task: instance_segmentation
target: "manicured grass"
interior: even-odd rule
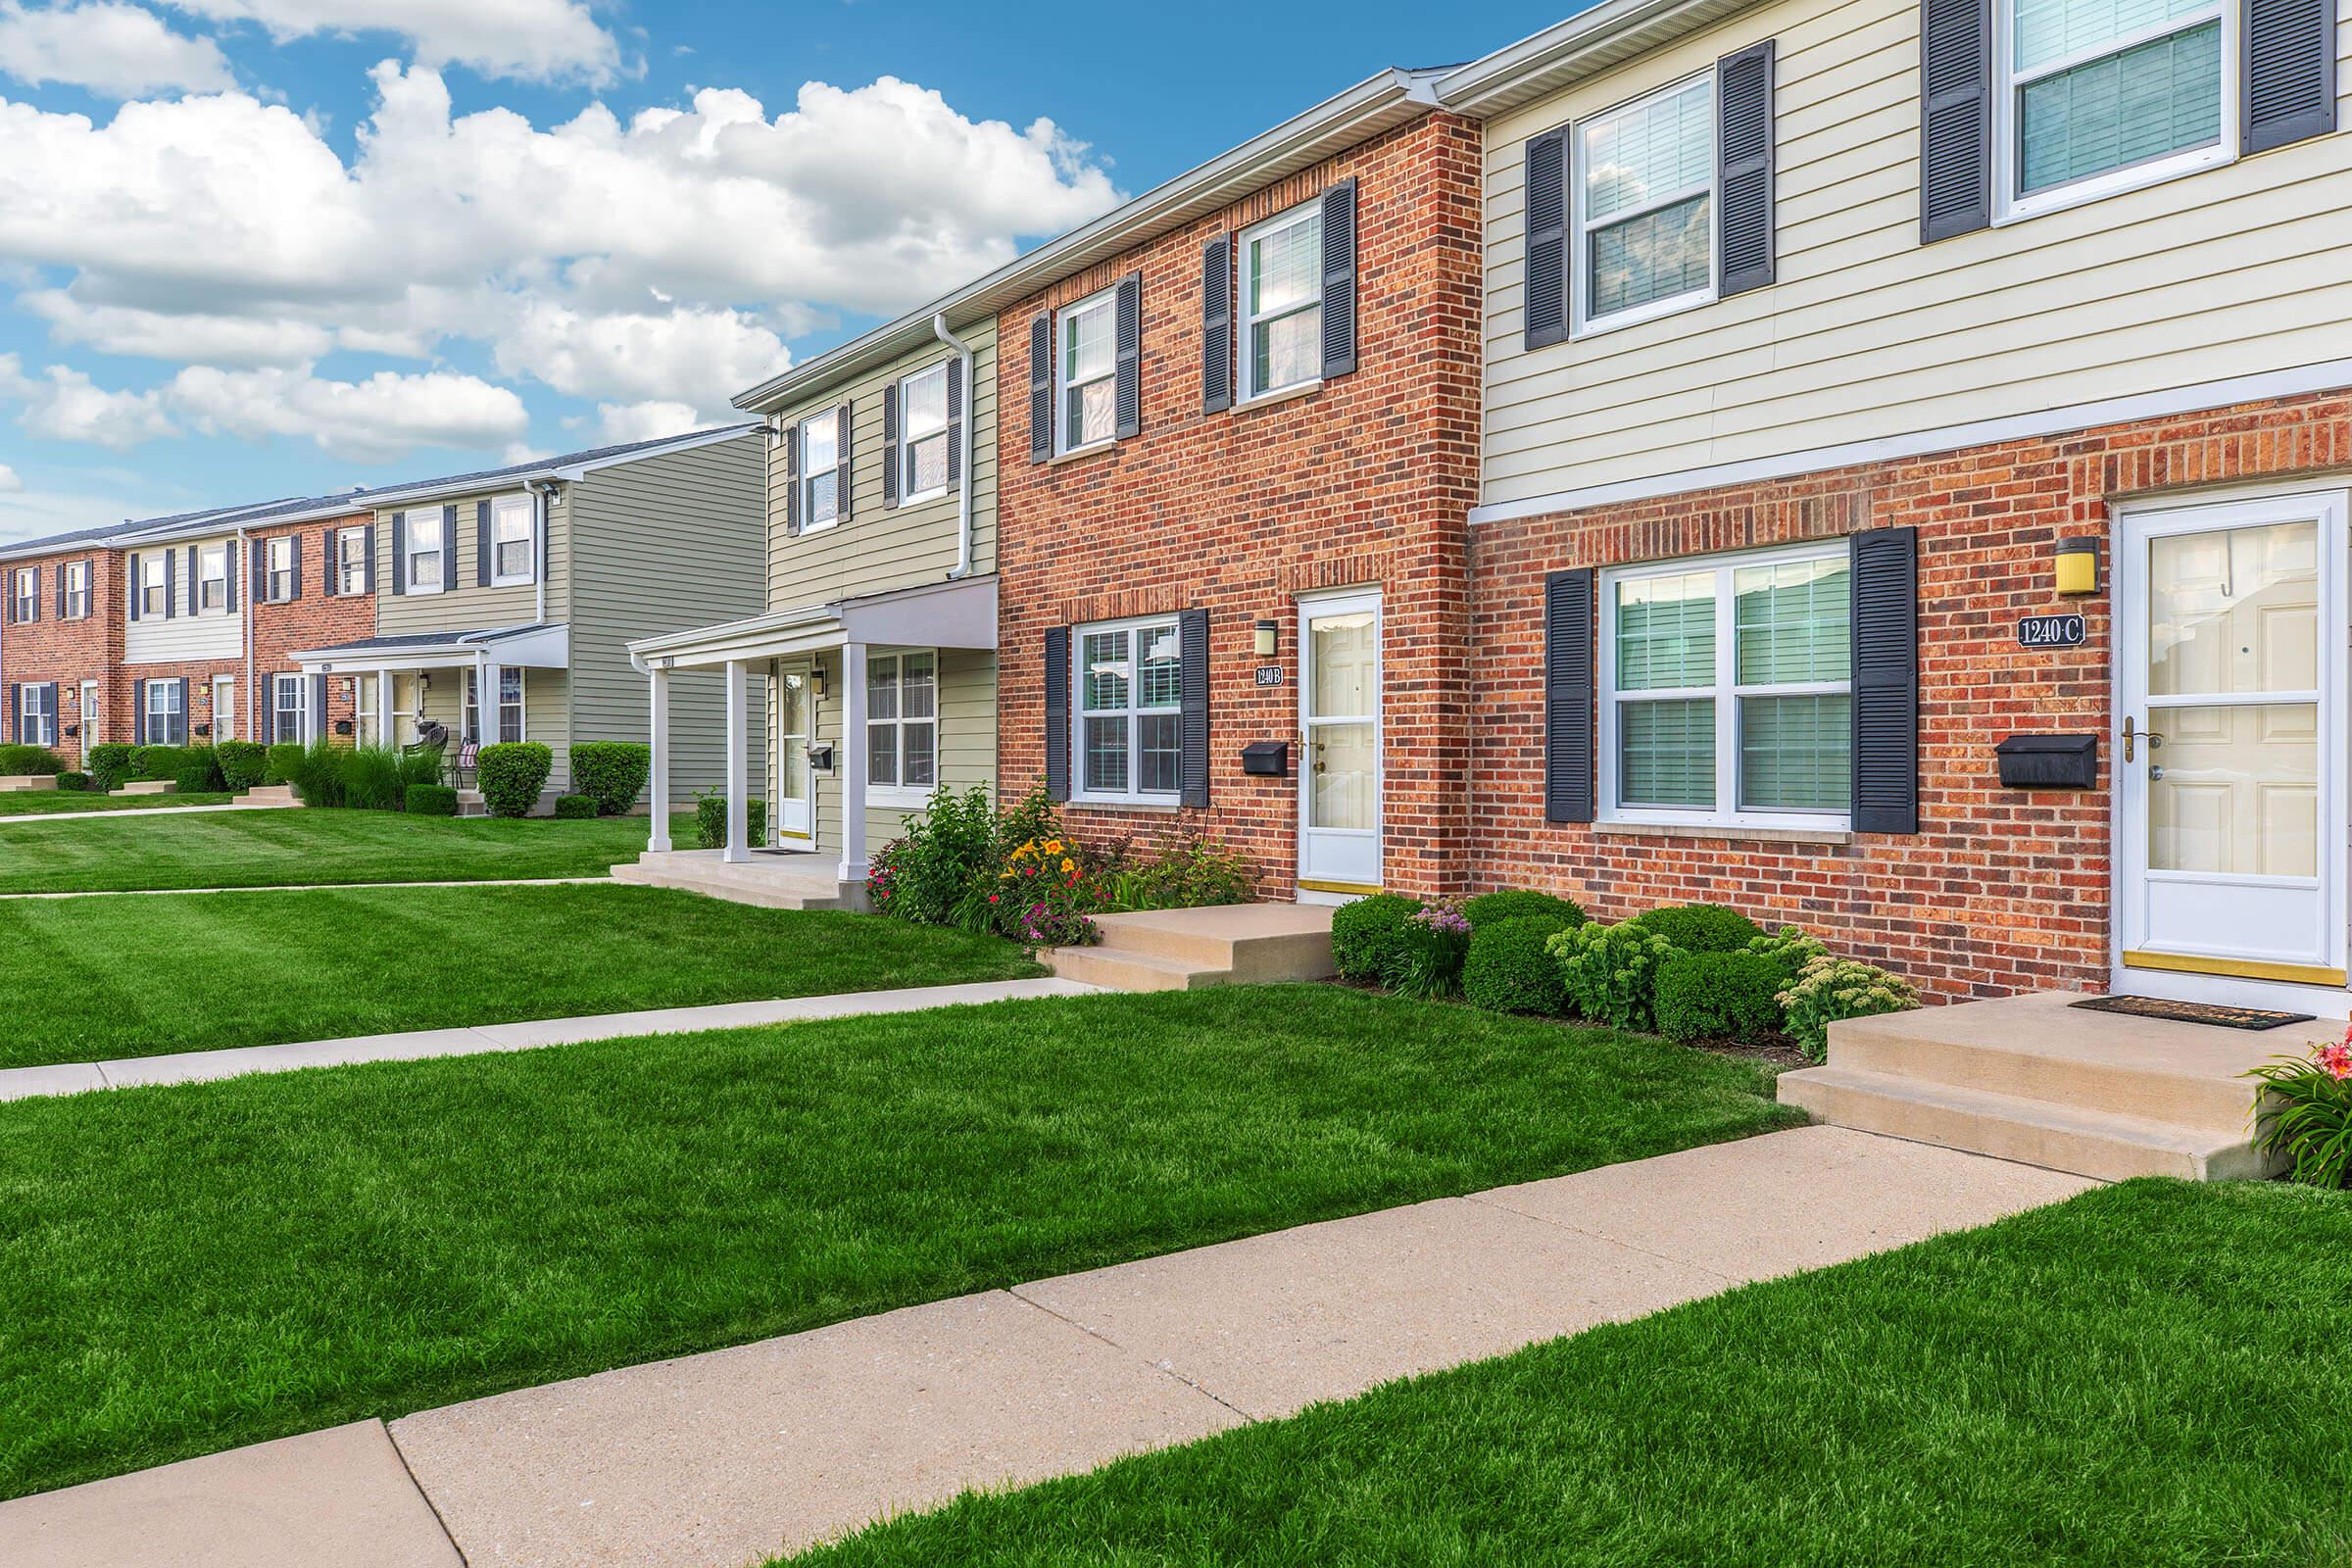
[[[2276,1186],[2207,1186],[2141,1181],[1893,1253],[1718,1297],[1074,1478],[887,1524],[798,1560],[811,1568],[894,1564],[1569,1564],[1899,1565],[2317,1565],[2352,1562],[2352,1335],[2347,1333],[2352,1197]]]
[[[0,1068],[680,1005],[1019,977],[1045,972],[1011,944],[993,937],[841,912],[766,910],[669,890],[610,883],[558,886],[366,889],[0,902]]]
[[[645,849],[650,825],[644,816],[578,820],[422,817],[380,811],[307,808],[192,814],[134,823],[0,824],[0,892],[103,891],[602,876],[615,863],[634,858]],[[692,819],[684,816],[672,837],[683,848],[695,843]]]
[[[0,816],[53,815],[153,809],[176,807],[225,805],[236,799],[233,793],[201,793],[164,795],[119,796],[91,791],[43,791],[0,794]]]
[[[0,1105],[0,1495],[14,1495],[281,1435],[783,1333],[899,1306],[1346,1214],[1652,1154],[1793,1123],[1757,1067],[1659,1043],[1309,986],[1139,996],[1105,995],[434,1061],[378,1064]],[[434,946],[403,970],[429,977]]]

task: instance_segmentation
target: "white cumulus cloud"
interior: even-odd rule
[[[710,420],[688,404],[657,400],[649,400],[628,404],[600,403],[596,427],[598,445],[615,445],[662,438],[693,431]]]
[[[489,448],[523,439],[530,421],[517,394],[474,376],[438,371],[411,375],[382,370],[358,382],[319,378],[308,367],[231,371],[210,367],[190,367],[177,373],[164,395],[199,433],[231,435],[251,440],[279,436],[308,440],[328,453],[360,462],[386,462],[422,447]]]
[[[621,59],[613,38],[597,24],[583,0],[168,0],[179,10],[217,22],[258,23],[277,41],[322,33],[350,35],[383,32],[402,37],[423,65],[463,64],[488,75],[608,83],[621,73]]]
[[[534,377],[563,394],[658,400],[719,416],[733,394],[785,368],[791,358],[778,334],[747,316],[731,309],[683,307],[664,312],[588,315],[546,300],[526,305],[496,340],[496,362],[503,374]]]
[[[236,78],[215,41],[174,32],[151,12],[137,6],[111,0],[31,10],[15,0],[0,3],[0,73],[31,84],[54,82],[83,87],[108,97],[130,98],[157,92],[209,92],[232,88]]]
[[[175,428],[157,392],[115,391],[97,387],[86,373],[64,366],[51,366],[38,377],[24,374],[18,355],[0,354],[0,398],[21,405],[18,423],[29,433],[48,439],[88,442],[122,452],[157,437],[173,433]]]
[[[21,492],[24,487],[23,481],[11,466],[0,464],[0,493]]]

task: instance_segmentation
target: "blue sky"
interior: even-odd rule
[[[204,505],[374,483],[678,428],[724,415],[726,394],[968,277],[1385,67],[1467,59],[1559,20],[1570,4],[1483,4],[1472,21],[1423,5],[1370,3],[1112,10],[1058,2],[987,10],[946,4],[592,4],[564,0],[0,0],[0,541]]]

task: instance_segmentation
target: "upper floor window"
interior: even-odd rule
[[[371,563],[369,559],[369,529],[365,525],[340,528],[336,534],[336,560],[333,566],[338,575],[337,593],[344,596],[361,595],[368,592]]]
[[[445,561],[443,518],[437,511],[429,511],[419,515],[412,515],[406,528],[407,540],[406,585],[409,593],[431,593],[440,591],[444,584]]]
[[[834,525],[840,518],[839,470],[840,411],[829,409],[801,422],[799,427],[800,529],[803,533]]]
[[[64,614],[69,619],[86,618],[92,612],[91,564],[86,561],[68,563],[62,569],[63,581]]]
[[[1058,417],[1056,423],[1057,450],[1066,453],[1113,440],[1116,434],[1116,287],[1104,290],[1061,311],[1059,316],[1060,351],[1056,367]]]
[[[870,790],[908,792],[912,797],[927,795],[937,784],[937,656],[932,651],[871,656],[866,666],[867,782]]]
[[[290,603],[296,596],[296,552],[298,548],[298,536],[289,535],[270,538],[265,545],[266,577],[268,598],[272,603]]]
[[[170,611],[170,557],[168,551],[140,556],[140,612],[150,618],[166,616]]]
[[[535,522],[533,502],[528,496],[509,496],[494,502],[492,524],[494,558],[493,586],[505,586],[531,583],[535,577]]]
[[[2000,51],[2008,74],[1995,139],[2001,161],[1999,188],[2009,216],[2022,216],[2228,159],[2224,41],[2228,0],[1999,0]]]
[[[944,494],[949,486],[949,422],[948,365],[944,363],[906,378],[899,383],[902,474],[899,487],[903,505]]]
[[[1181,628],[1174,617],[1082,627],[1075,637],[1080,799],[1103,801],[1175,800],[1181,791]]]
[[[1713,257],[1716,164],[1715,75],[1712,71],[1597,116],[1577,128],[1573,187],[1576,193],[1575,263],[1581,285],[1574,290],[1578,329],[1628,324],[1706,302],[1715,297]]]
[[[204,613],[221,613],[227,609],[228,574],[228,547],[225,542],[200,546],[198,553],[198,610]]]
[[[1310,202],[1246,231],[1241,238],[1241,294],[1243,309],[1240,396],[1245,400],[1320,380],[1323,357],[1323,233],[1321,202]]]
[[[18,623],[29,622],[37,618],[40,587],[40,568],[35,566],[20,568],[14,573],[10,619]]]

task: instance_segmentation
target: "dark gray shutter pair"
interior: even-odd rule
[[[901,491],[902,445],[900,420],[904,382],[894,382],[884,390],[883,432],[884,467],[883,502],[886,509],[898,507]]]
[[[476,586],[489,587],[494,579],[495,553],[493,534],[492,502],[485,499],[477,501],[475,524],[477,557],[476,569]]]
[[[1205,808],[1209,803],[1208,762],[1209,646],[1208,613],[1204,608],[1185,611],[1179,616],[1180,656],[1180,804],[1187,808]]]
[[[1879,528],[1858,533],[1849,539],[1852,647],[1852,828],[1859,832],[1910,834],[1918,832],[1918,540],[1913,528]],[[1594,702],[1595,572],[1583,568],[1552,573],[1546,578],[1544,608],[1544,808],[1549,822],[1590,822],[1595,815]]]
[[[802,491],[800,480],[800,451],[799,428],[796,423],[783,431],[784,469],[786,490],[785,507],[785,530],[788,536],[797,536],[801,530]]]
[[[1050,310],[1038,313],[1030,322],[1029,384],[1030,462],[1039,463],[1052,458],[1054,447],[1053,332],[1053,314]]]
[[[837,436],[836,488],[836,523],[848,523],[853,517],[853,407],[846,401],[836,409]]]
[[[1045,636],[1045,700],[1044,705],[1046,788],[1050,800],[1066,803],[1070,794],[1070,721],[1071,629],[1067,626],[1049,627]]]
[[[394,514],[391,520],[391,557],[393,579],[392,593],[397,596],[406,595],[408,587],[407,538],[408,514],[404,512]]]
[[[1114,400],[1115,439],[1128,439],[1140,433],[1141,272],[1122,277],[1115,286],[1113,307],[1115,353]]]

